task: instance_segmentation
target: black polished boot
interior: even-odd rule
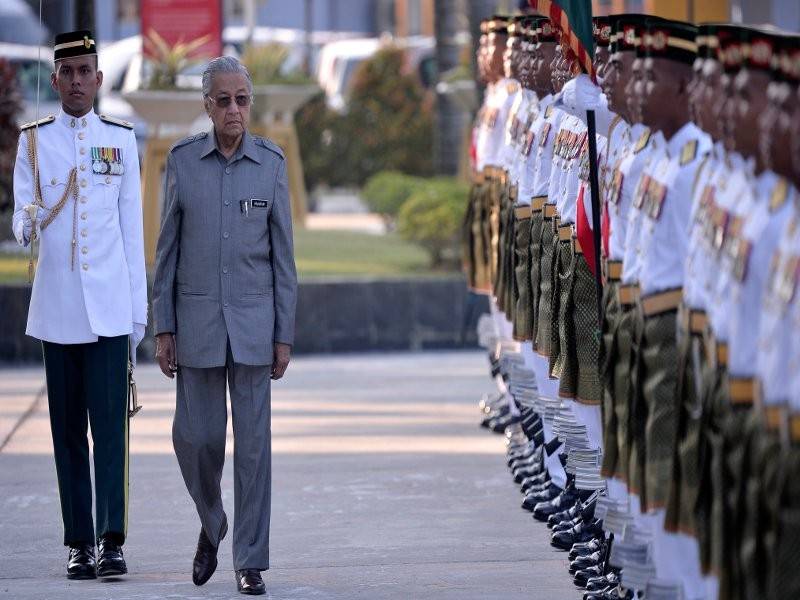
[[[67,578],[75,580],[97,579],[97,571],[95,555],[95,548],[93,544],[77,544],[69,547],[67,571]]]
[[[600,521],[595,521],[590,523],[581,522],[571,529],[554,533],[551,539],[551,545],[561,550],[568,551],[572,548],[573,544],[585,542],[604,535]]]
[[[527,494],[522,503],[522,508],[529,511],[533,511],[537,504],[544,501],[549,501],[556,497],[562,492],[562,488],[552,483],[548,483],[546,488],[541,492]]]
[[[580,556],[591,554],[605,547],[605,542],[603,538],[594,538],[588,542],[578,544],[574,544],[569,552],[569,560],[573,560]]]

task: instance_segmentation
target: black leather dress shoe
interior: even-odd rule
[[[577,501],[577,496],[574,491],[574,488],[566,488],[557,496],[549,500],[545,500],[536,504],[533,511],[535,519],[546,523],[550,515],[566,510]]]
[[[97,575],[97,571],[94,545],[88,544],[82,544],[74,546],[70,546],[67,569],[67,578],[77,580],[96,579]]]
[[[557,532],[569,530],[573,528],[584,521],[580,515],[572,519],[560,522],[556,524],[553,528],[553,532]]]
[[[540,474],[526,478],[520,485],[520,492],[526,495],[534,488],[549,483],[549,474],[545,469]]]
[[[218,545],[215,547],[206,534],[203,528],[201,527],[195,555],[193,561],[192,580],[195,585],[201,586],[207,582],[216,570],[218,563],[217,555],[218,553]],[[223,522],[220,541],[226,536],[228,526],[226,516]]]
[[[584,593],[583,600],[618,600],[619,596],[616,594],[616,586],[610,587],[603,590],[594,591],[592,592],[588,591]]]
[[[546,488],[541,492],[527,494],[523,501],[522,506],[525,510],[533,511],[538,503],[551,500],[561,493],[563,489],[552,483],[548,483]]]
[[[609,587],[616,588],[620,582],[618,573],[613,571],[602,576],[591,578],[587,581],[586,590],[592,592],[599,592],[608,589]]]
[[[548,528],[553,529],[558,525],[564,522],[570,521],[581,514],[581,503],[577,502],[567,509],[548,516],[547,523]]]
[[[577,571],[586,569],[586,568],[597,565],[600,563],[604,556],[603,552],[598,551],[592,554],[579,557],[572,561],[569,568],[570,572],[573,574]]]
[[[585,589],[589,578],[603,575],[603,565],[598,564],[575,572],[573,580],[575,585]]]
[[[98,541],[97,575],[100,577],[107,577],[123,575],[128,572],[125,560],[123,556],[122,547],[109,538],[105,537]]]
[[[587,542],[593,538],[602,536],[603,532],[599,522],[588,523],[582,522],[569,530],[557,532],[552,535],[551,541],[551,545],[555,547],[566,551],[570,550],[573,544]]]
[[[569,559],[573,560],[578,557],[590,554],[605,547],[604,539],[600,538],[594,538],[587,543],[574,544],[569,553]]]
[[[266,593],[266,588],[261,576],[260,571],[256,569],[244,569],[236,571],[237,588],[240,593],[247,595],[262,595]]]

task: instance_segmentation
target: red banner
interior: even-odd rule
[[[221,55],[222,49],[221,31],[222,27],[221,0],[141,0],[141,32],[144,40],[149,37],[154,30],[170,47],[178,43],[188,43],[206,37],[207,41],[191,52],[190,57],[215,57]],[[143,43],[145,57],[153,58],[153,48],[151,44]]]

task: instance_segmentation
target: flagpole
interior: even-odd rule
[[[599,190],[598,165],[596,139],[596,131],[595,112],[587,109],[587,126],[588,130],[590,181],[594,254],[594,268],[597,292],[598,323],[602,323],[603,315],[602,294],[601,254],[601,236]]]

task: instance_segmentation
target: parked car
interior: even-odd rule
[[[47,42],[49,35],[47,28],[40,24],[38,16],[25,0],[4,0],[0,5],[0,42],[14,44],[39,45]]]
[[[379,49],[388,45],[394,45],[403,49],[406,57],[407,68],[417,74],[423,86],[429,87],[435,83],[435,41],[432,37],[419,36],[404,38],[394,38],[387,36],[379,38],[366,38],[342,40],[329,43],[321,50],[317,74],[318,82],[325,92],[328,104],[333,110],[345,111],[351,88],[353,75],[360,64],[374,55]]]
[[[52,49],[42,46],[34,46],[18,44],[0,43],[0,56],[8,60],[15,70],[18,83],[23,99],[23,110],[17,119],[20,124],[37,119],[37,84],[39,101],[38,114],[39,118],[56,113],[60,107],[58,95],[52,88],[50,82],[50,76],[54,69]]]

